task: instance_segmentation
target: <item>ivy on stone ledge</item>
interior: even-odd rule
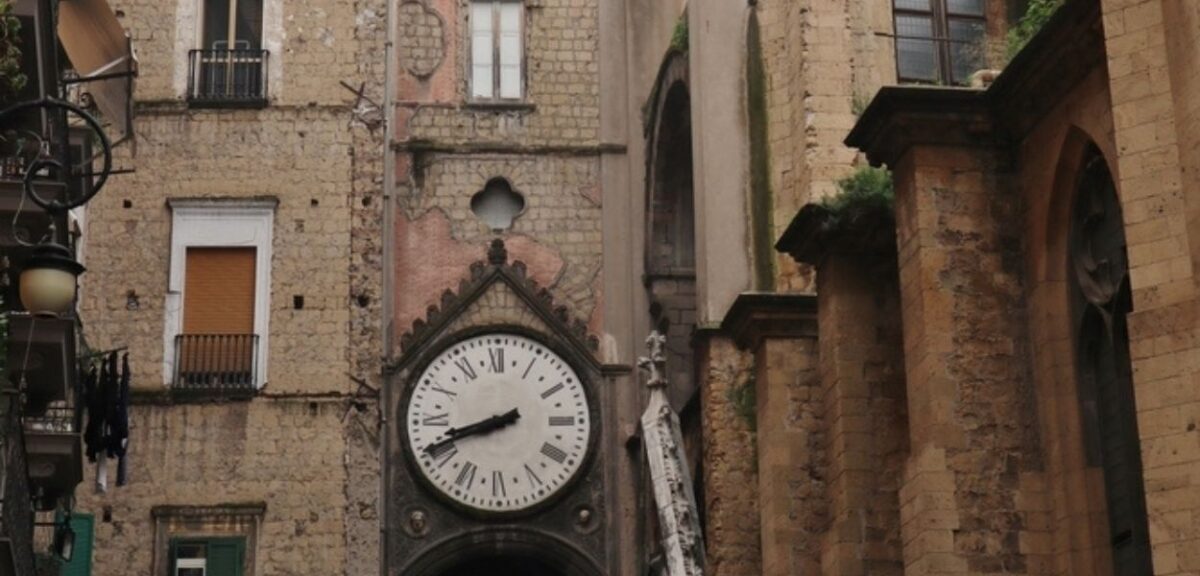
[[[1020,19],[1008,32],[1006,40],[1006,53],[1007,57],[1010,61],[1038,32],[1051,18],[1054,14],[1063,4],[1065,0],[1031,0],[1024,15]]]
[[[840,192],[835,195],[821,199],[818,203],[836,217],[844,216],[849,213],[877,209],[884,209],[889,212],[893,209],[895,196],[891,171],[887,169],[861,166],[854,173],[836,182]]]

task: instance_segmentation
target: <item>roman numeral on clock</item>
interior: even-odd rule
[[[448,426],[448,415],[446,412],[441,414],[427,415],[422,420],[422,426],[434,426],[443,427]]]
[[[470,489],[474,480],[477,466],[468,460],[460,470],[455,482],[458,486],[462,487],[466,490]]]
[[[457,393],[448,390],[444,388],[437,384],[431,385],[431,390],[444,394],[448,397],[452,398],[457,396]]]
[[[492,348],[488,351],[492,373],[504,373],[504,348]]]
[[[566,460],[567,454],[559,448],[549,443],[544,443],[541,449],[542,454],[561,464]]]
[[[562,383],[558,383],[541,393],[541,398],[546,399],[553,395],[564,388],[564,386]]]
[[[571,416],[549,416],[549,426],[573,426],[575,423],[575,417]]]
[[[493,497],[506,497],[506,491],[503,473],[499,471],[493,471],[492,476],[492,493]]]
[[[471,365],[470,360],[466,358],[462,358],[454,361],[454,363],[463,373],[468,380],[473,380],[477,378],[477,373]]]
[[[524,467],[527,477],[531,485],[537,485],[539,486],[544,484],[543,482],[526,463]]]
[[[453,443],[449,443],[438,446],[431,454],[434,460],[438,462],[438,467],[440,468],[450,461],[457,453],[457,448]]]

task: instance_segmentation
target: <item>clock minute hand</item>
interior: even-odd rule
[[[444,438],[427,446],[424,450],[431,454],[437,451],[440,447],[460,439],[470,436],[488,433],[498,429],[506,427],[516,422],[520,417],[519,410],[515,408],[501,415],[494,415],[478,422],[457,428],[451,428],[444,433]]]

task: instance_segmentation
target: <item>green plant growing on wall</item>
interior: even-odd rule
[[[895,196],[892,175],[888,169],[862,166],[853,173],[837,182],[840,193],[818,201],[820,205],[836,215],[841,215],[852,210],[863,210],[875,208],[885,209],[889,211],[893,209]]]
[[[1016,24],[1009,30],[1006,40],[1006,57],[1011,60],[1038,32],[1063,4],[1065,0],[1031,0],[1025,13]]]
[[[22,54],[20,48],[20,32],[21,24],[19,19],[12,15],[12,7],[11,0],[0,0],[0,104],[7,102],[24,88],[27,82],[27,77],[21,71]]]
[[[745,423],[753,434],[757,429],[757,409],[755,377],[751,375],[747,381],[739,385],[729,388],[726,393],[726,398],[735,414],[740,419]]]
[[[677,22],[673,30],[670,44],[671,48],[683,52],[687,52],[689,45],[689,32],[686,11]]]

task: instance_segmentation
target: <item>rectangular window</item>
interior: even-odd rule
[[[971,74],[986,66],[986,29],[985,0],[894,0],[894,17],[896,45],[897,73],[900,82],[931,83],[954,85],[967,83]]]
[[[173,538],[170,543],[170,567],[169,576],[243,576],[245,560],[245,539],[241,537],[210,537],[208,538]]]
[[[265,78],[268,54],[263,48],[263,0],[200,0],[202,4],[202,28],[200,49],[191,51],[191,80],[188,99],[193,103],[250,106],[265,104],[266,88]]]
[[[166,383],[178,393],[197,395],[234,396],[251,395],[265,383],[268,342],[270,271],[274,202],[242,201],[173,200],[170,204],[173,212],[171,258],[164,342],[169,355],[164,359]]]
[[[523,34],[524,6],[520,0],[473,0],[470,13],[471,29],[471,98],[477,100],[519,100],[523,98],[523,73],[524,51]]]

